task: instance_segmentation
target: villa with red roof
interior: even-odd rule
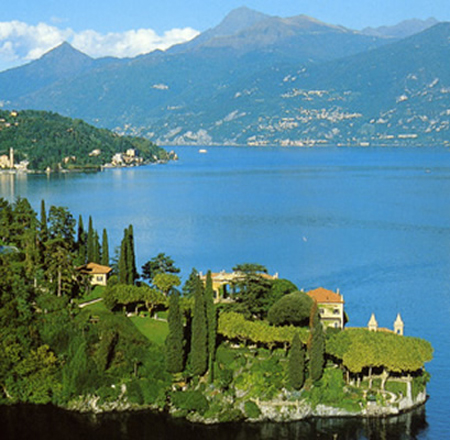
[[[324,327],[338,328],[343,329],[345,324],[344,311],[344,302],[343,298],[338,289],[337,293],[319,286],[319,288],[307,292],[307,295],[317,302],[320,317]]]

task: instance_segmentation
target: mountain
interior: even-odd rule
[[[121,62],[117,59],[111,58],[94,59],[75,49],[69,43],[64,42],[38,59],[23,66],[17,67],[0,73],[0,96],[9,100],[13,100],[25,95],[31,94],[59,81],[66,81],[70,79],[84,74],[98,67]]]
[[[435,18],[429,18],[426,20],[412,19],[403,21],[393,26],[383,26],[376,28],[369,27],[362,30],[361,33],[371,36],[381,37],[396,38],[400,39],[408,37],[421,32],[439,23]]]
[[[128,60],[93,60],[68,47],[58,48],[32,63],[0,74],[0,99],[7,108],[30,108],[54,111],[126,134],[143,135],[159,144],[222,144],[245,145],[273,144],[292,145],[383,143],[391,145],[410,144],[440,144],[447,141],[448,128],[446,111],[450,106],[450,55],[449,51],[450,23],[440,23],[419,33],[404,39],[371,36],[341,27],[327,24],[303,15],[288,18],[272,17],[244,8],[232,12],[215,28],[210,29],[192,41],[175,47],[166,52],[157,51]],[[72,56],[79,61],[79,67],[63,76],[49,61],[64,66]],[[39,87],[37,72],[45,71],[43,64],[49,66],[45,82]],[[4,86],[14,79],[15,86],[14,94]],[[26,71],[30,85],[22,82]]]
[[[186,43],[174,46],[167,51],[170,53],[185,52],[217,38],[231,36],[253,25],[270,17],[270,16],[250,9],[246,7],[241,7],[230,12],[222,21],[219,25],[202,33],[191,41]]]

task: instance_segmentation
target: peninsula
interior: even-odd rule
[[[12,171],[33,172],[97,171],[105,167],[114,167],[137,166],[150,163],[165,162],[176,158],[175,154],[157,146],[146,139],[128,136],[120,136],[108,130],[96,128],[82,121],[64,117],[57,114],[43,111],[0,111],[0,169]]]
[[[433,348],[426,340],[405,335],[405,326],[398,312],[392,330],[380,328],[374,315],[369,321],[368,328],[349,328],[341,292],[320,288],[302,292],[290,281],[269,274],[263,265],[246,263],[236,265],[231,272],[199,274],[194,268],[181,289],[180,270],[170,256],[160,253],[145,263],[139,276],[136,266],[134,232],[132,226],[125,228],[117,260],[110,258],[107,230],[97,233],[91,217],[86,228],[81,216],[76,220],[66,208],[51,206],[48,211],[43,200],[39,217],[26,199],[19,198],[12,203],[0,199],[0,394],[0,404],[28,403],[52,404],[73,410],[94,412],[151,408],[196,422],[213,423],[246,420],[296,420],[311,416],[386,416],[408,410],[427,401],[426,385],[430,377],[423,366],[432,359]]]

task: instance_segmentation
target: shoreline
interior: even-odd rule
[[[390,404],[382,405],[375,402],[368,402],[367,406],[357,413],[340,408],[319,404],[314,408],[305,401],[257,401],[261,414],[258,418],[245,417],[234,421],[244,423],[262,423],[266,422],[281,423],[301,421],[316,418],[324,419],[343,418],[375,419],[395,417],[407,413],[425,405],[429,397],[425,389],[417,395],[415,399],[403,397],[394,405]],[[117,400],[112,402],[99,403],[100,397],[89,395],[72,402],[65,406],[53,405],[67,411],[82,414],[100,415],[104,414],[149,411],[155,414],[164,414],[173,419],[183,419],[190,423],[205,425],[222,425],[230,421],[221,421],[216,417],[204,417],[197,413],[190,413],[181,415],[179,410],[171,406],[163,408],[153,405],[142,405],[131,403],[125,398],[121,397]],[[243,404],[238,404],[235,408],[243,411]]]

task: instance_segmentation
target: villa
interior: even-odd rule
[[[90,284],[93,286],[98,285],[103,286],[107,286],[107,280],[109,276],[112,271],[112,268],[95,263],[90,262],[75,269],[81,274],[90,276]]]
[[[329,327],[343,329],[345,324],[344,303],[343,297],[339,292],[339,290],[336,292],[320,287],[306,293],[317,303],[320,317],[324,327]]]
[[[223,302],[231,302],[232,300],[231,296],[233,292],[233,284],[242,277],[242,273],[238,272],[234,272],[228,273],[223,270],[223,271],[216,273],[211,274],[212,281],[214,294],[214,300],[216,303]],[[278,278],[278,272],[274,275],[265,274],[265,273],[258,274],[263,278],[273,280]],[[206,275],[200,274],[200,278],[205,284],[206,280]]]

